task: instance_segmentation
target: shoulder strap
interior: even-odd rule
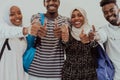
[[[45,18],[44,13],[40,13],[40,18],[41,16],[40,21],[43,26],[44,24],[44,22]]]
[[[9,39],[6,39],[1,50],[0,55],[0,61],[3,54],[6,44],[9,51],[10,50],[11,50],[10,46],[8,42]]]
[[[44,13],[40,13],[40,21],[41,25],[44,25],[44,22],[45,18]],[[36,37],[36,39],[34,43],[34,47],[36,47],[37,43],[39,43],[40,39],[39,37]]]

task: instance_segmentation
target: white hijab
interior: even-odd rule
[[[8,3],[7,3],[4,8],[3,15],[3,22],[8,25],[14,27],[22,27],[22,23],[20,26],[15,26],[15,25],[11,23],[9,15],[10,15],[10,9],[12,6],[16,6],[20,8],[22,14],[23,16],[23,14],[20,4],[14,1],[12,3],[12,1]],[[23,20],[22,21],[23,23]]]
[[[80,11],[84,18],[84,20],[85,20],[83,25],[79,28],[77,28],[72,25],[72,29],[71,33],[72,37],[79,41],[80,41],[80,37],[79,37],[82,30],[84,30],[84,33],[87,34],[88,34],[91,29],[91,27],[88,23],[87,14],[86,16],[86,11],[84,9],[80,8],[74,8],[71,13],[71,16],[74,9],[75,10],[76,9]]]

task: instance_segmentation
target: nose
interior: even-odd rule
[[[49,4],[53,4],[54,2],[55,1],[51,0],[49,2]]]
[[[78,20],[80,18],[77,16],[76,15],[75,20]]]
[[[19,17],[19,14],[16,14],[16,17]]]

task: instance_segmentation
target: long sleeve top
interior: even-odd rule
[[[120,44],[119,46],[120,42],[120,26],[114,26],[110,24],[105,26],[103,26],[99,31],[98,29],[98,33],[100,37],[100,38],[99,42],[104,43],[105,43],[105,49],[107,53],[114,65],[115,69],[115,75],[114,80],[120,80],[120,76],[119,78],[120,72],[120,58],[119,60],[120,56]]]
[[[24,36],[23,33],[23,27],[7,27],[10,25],[4,24],[0,24],[0,38],[8,38],[19,37],[23,37]]]

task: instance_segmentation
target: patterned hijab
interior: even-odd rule
[[[86,16],[86,11],[84,9],[80,8],[74,8],[71,13],[72,16],[72,12],[76,9],[80,11],[84,18],[84,24],[79,28],[77,28],[72,25],[72,27],[71,31],[72,29],[71,33],[72,37],[79,41],[80,41],[80,37],[79,37],[82,30],[84,30],[84,33],[87,34],[88,34],[91,29],[92,29],[90,25],[88,23],[87,14]]]

